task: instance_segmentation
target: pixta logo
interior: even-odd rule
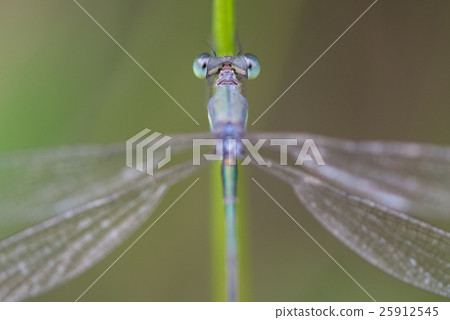
[[[155,158],[155,152],[159,149],[172,138],[169,136],[163,136],[158,131],[148,135],[152,130],[146,128],[126,141],[126,166],[133,168],[141,172],[145,172],[149,175],[153,175],[154,169],[156,166],[158,170],[171,160],[171,152],[170,145],[166,147],[163,159]]]
[[[313,139],[297,139],[289,138],[259,139],[252,141],[246,138],[238,139],[216,139],[212,138],[202,139],[198,139],[192,138],[192,165],[200,165],[203,159],[210,161],[224,161],[224,153],[226,151],[227,163],[233,165],[237,165],[237,159],[241,159],[240,165],[246,166],[251,163],[261,166],[267,166],[273,163],[273,159],[268,161],[261,156],[259,152],[262,148],[279,153],[279,165],[283,166],[288,165],[288,156],[295,157],[295,166],[301,166],[306,162],[311,162],[322,167],[325,163],[320,152]],[[171,144],[177,144],[176,139],[169,143],[172,137],[164,135],[158,132],[154,132],[150,134],[151,129],[145,129],[127,140],[126,145],[126,166],[149,175],[153,175],[154,170],[161,168],[171,160]],[[207,154],[201,151],[201,146],[209,148]],[[161,149],[166,144],[165,149]]]
[[[289,164],[287,160],[289,155],[288,146],[294,147],[297,151],[295,165],[300,166],[307,162],[313,162],[320,166],[326,165],[323,158],[313,139],[304,139],[300,140],[287,138],[281,139],[258,139],[253,143],[248,139],[243,138],[238,140],[234,139],[193,139],[193,165],[200,165],[202,157],[208,161],[223,160],[223,150],[226,149],[233,155],[241,155],[243,160],[240,164],[244,166],[250,164],[253,160],[257,165],[264,166],[270,165],[260,154],[259,151],[264,146],[272,150],[279,148],[279,165],[285,166]],[[214,153],[203,154],[201,151],[201,146],[214,146]],[[236,165],[236,157],[231,157],[232,165]],[[238,146],[242,147],[243,151],[241,154],[238,150]]]

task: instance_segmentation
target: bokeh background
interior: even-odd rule
[[[191,68],[195,56],[210,49],[211,4],[207,1],[144,1],[80,0],[80,4],[169,92],[200,122],[199,127],[150,79],[133,62],[72,0],[43,0],[0,1],[0,151],[73,144],[121,142],[145,128],[169,134],[208,130],[205,83],[195,78]],[[397,1],[378,2],[273,107],[255,126],[248,125],[251,131],[303,131],[358,140],[367,139],[398,140],[450,144],[450,25],[448,1]],[[248,258],[245,274],[245,300],[253,301],[369,301],[368,297],[249,179],[255,176],[275,197],[336,259],[378,301],[432,301],[445,299],[405,284],[385,274],[358,257],[324,230],[301,205],[289,187],[250,168],[245,168],[241,200],[247,212],[246,234]],[[209,179],[207,170],[199,175],[200,182],[179,202],[83,297],[83,301],[209,301],[213,299],[211,268]],[[372,2],[358,0],[322,1],[237,1],[236,6],[237,32],[245,51],[258,55],[262,65],[261,76],[245,85],[250,108],[249,123],[254,121]],[[195,178],[189,178],[172,189],[147,223],[130,239],[101,262],[79,277],[35,299],[41,301],[74,301],[120,254]]]

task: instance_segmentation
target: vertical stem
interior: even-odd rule
[[[236,204],[237,182],[237,164],[231,165],[222,162],[221,173],[223,184],[223,195],[225,206],[225,217],[226,239],[226,292],[228,301],[237,301],[239,288],[238,280],[237,233]]]
[[[212,31],[214,46],[217,52],[218,56],[230,55],[234,55],[235,51],[235,37],[234,14],[234,5],[233,0],[213,0],[213,20]]]
[[[213,301],[226,301],[226,276],[224,271],[225,259],[225,225],[223,217],[223,205],[223,200],[221,178],[218,173],[220,169],[220,163],[217,162],[210,166],[210,171],[211,187],[210,194],[212,214],[211,217],[211,239],[212,245],[211,254],[212,260],[211,267],[212,271],[211,278],[211,287],[213,294]]]
[[[212,186],[213,215],[212,220],[213,250],[212,254],[213,258],[213,266],[214,300],[222,301],[224,300],[233,301],[237,301],[238,291],[237,227],[236,218],[236,188],[237,166],[221,166],[222,177],[217,174],[219,167],[219,162],[215,165],[211,166]],[[235,51],[234,0],[213,0],[212,25],[212,35],[213,45],[218,56],[230,55],[234,55]],[[219,199],[221,184],[220,178],[222,178],[223,185],[223,198]],[[218,212],[223,212],[223,199],[225,199],[225,218]],[[228,192],[234,193],[231,198],[227,197]],[[227,201],[231,199],[235,199],[232,201]],[[224,273],[224,264],[226,270]]]

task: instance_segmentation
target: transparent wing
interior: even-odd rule
[[[450,221],[450,147],[412,143],[371,141],[365,142],[356,142],[340,139],[330,138],[317,135],[300,133],[263,133],[250,135],[250,139],[267,138],[294,138],[298,140],[298,147],[288,147],[289,152],[295,159],[298,155],[305,139],[312,139],[317,147],[326,165],[318,167],[315,162],[307,161],[301,166],[304,170],[321,179],[350,193],[419,218],[430,220],[437,219]]]
[[[2,222],[0,226],[0,238],[4,237],[45,219],[77,207],[92,200],[105,196],[121,189],[143,176],[140,172],[125,167],[125,143],[121,144],[105,145],[72,146],[10,152],[0,155],[0,217]],[[191,147],[193,137],[208,137],[204,133],[194,135],[181,135],[175,136],[166,144],[171,146],[172,156],[176,156]],[[165,148],[154,153],[156,160],[164,155]]]
[[[18,153],[3,158],[1,174],[10,178],[10,188],[2,189],[9,197],[7,206],[1,205],[2,222],[12,214],[4,213],[6,208],[20,212],[14,206],[14,199],[20,200],[30,194],[31,201],[26,202],[27,205],[16,203],[23,210],[29,210],[39,216],[25,215],[36,219],[47,219],[0,241],[0,300],[22,300],[46,291],[80,274],[97,262],[122,242],[147,219],[169,186],[199,169],[201,166],[192,166],[192,162],[173,166],[159,171],[152,177],[125,166],[125,146],[116,146],[59,148],[46,151]],[[193,137],[179,136],[170,141],[173,153],[180,152],[189,147],[188,140]],[[23,177],[18,170],[14,171],[22,163],[32,164]],[[37,191],[26,184],[30,182],[39,188],[39,179],[42,179],[42,186],[47,192]],[[52,172],[52,162],[61,169]],[[8,162],[14,170],[10,175],[7,169]],[[43,213],[35,207],[52,211]],[[41,201],[39,195],[43,196]]]
[[[418,209],[413,204],[420,204],[418,197],[411,200],[407,196],[415,193],[401,191],[401,183],[389,180],[388,172],[395,174],[395,167],[401,172],[396,177],[406,183],[407,173],[413,169],[413,164],[421,164],[418,153],[426,151],[440,151],[429,158],[434,159],[443,176],[436,176],[437,181],[436,185],[442,185],[446,191],[443,178],[448,169],[448,148],[410,144],[371,142],[340,145],[349,147],[340,151],[336,150],[343,141],[339,140],[332,146],[333,139],[320,138],[316,142],[326,164],[340,169],[322,170],[311,165],[296,167],[281,166],[273,163],[270,167],[257,166],[290,184],[298,197],[305,206],[326,229],[366,260],[387,273],[405,282],[437,294],[450,297],[450,233],[408,215],[410,208]],[[395,185],[398,190],[396,195],[401,197],[410,204],[402,209],[409,209],[403,212],[397,209],[390,198],[389,189],[383,187]],[[432,181],[434,169],[419,165],[419,178],[413,175],[412,179],[426,188],[426,181]],[[384,156],[381,150],[386,150],[386,156],[393,160],[385,162],[374,159],[375,154],[380,157]],[[373,166],[373,171],[380,175],[372,184],[368,179],[374,174],[363,170],[371,171]],[[435,208],[441,209],[441,214],[446,214],[445,207],[437,204]],[[343,153],[347,159],[347,164],[343,163]],[[338,181],[339,176],[336,172],[341,173],[341,178],[345,181]],[[405,169],[400,165],[405,158]],[[384,196],[369,194],[381,192]],[[350,159],[352,151],[355,155],[355,159]],[[333,154],[337,154],[338,159],[332,159]],[[283,135],[290,138],[294,135]],[[366,160],[368,163],[359,163]],[[370,189],[375,184],[376,188]],[[358,176],[359,171],[362,177]]]

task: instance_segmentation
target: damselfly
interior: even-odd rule
[[[356,142],[302,133],[246,133],[247,103],[240,91],[240,80],[257,76],[259,72],[259,63],[255,56],[219,57],[202,54],[194,61],[194,73],[203,78],[217,76],[217,91],[208,103],[208,108],[212,136],[224,140],[222,170],[226,216],[228,223],[227,240],[228,300],[237,300],[237,280],[235,234],[235,210],[237,171],[236,158],[244,156],[240,138],[247,138],[253,147],[261,139],[294,139],[298,144],[287,149],[295,159],[301,153],[300,146],[307,139],[313,139],[326,163],[322,166],[306,161],[300,166],[285,166],[268,159],[265,166],[256,166],[291,185],[299,199],[321,224],[346,245],[376,267],[407,283],[450,298],[450,233],[422,221],[431,217],[448,219],[450,202],[450,148],[423,144],[388,142]],[[126,238],[149,217],[160,200],[171,185],[196,172],[205,165],[193,166],[190,161],[161,169],[152,177],[125,166],[125,145],[67,147],[10,153],[3,156],[0,162],[1,179],[6,182],[2,188],[1,211],[9,218],[25,212],[31,222],[34,216],[46,219],[0,242],[0,299],[5,300],[20,300],[40,294],[78,275],[96,263]],[[210,138],[211,134],[176,135],[168,143],[174,156],[190,150],[192,139]],[[165,157],[164,150],[155,150],[156,160]],[[237,142],[232,149],[227,142],[233,139]],[[274,145],[264,145],[266,149],[273,149]]]

